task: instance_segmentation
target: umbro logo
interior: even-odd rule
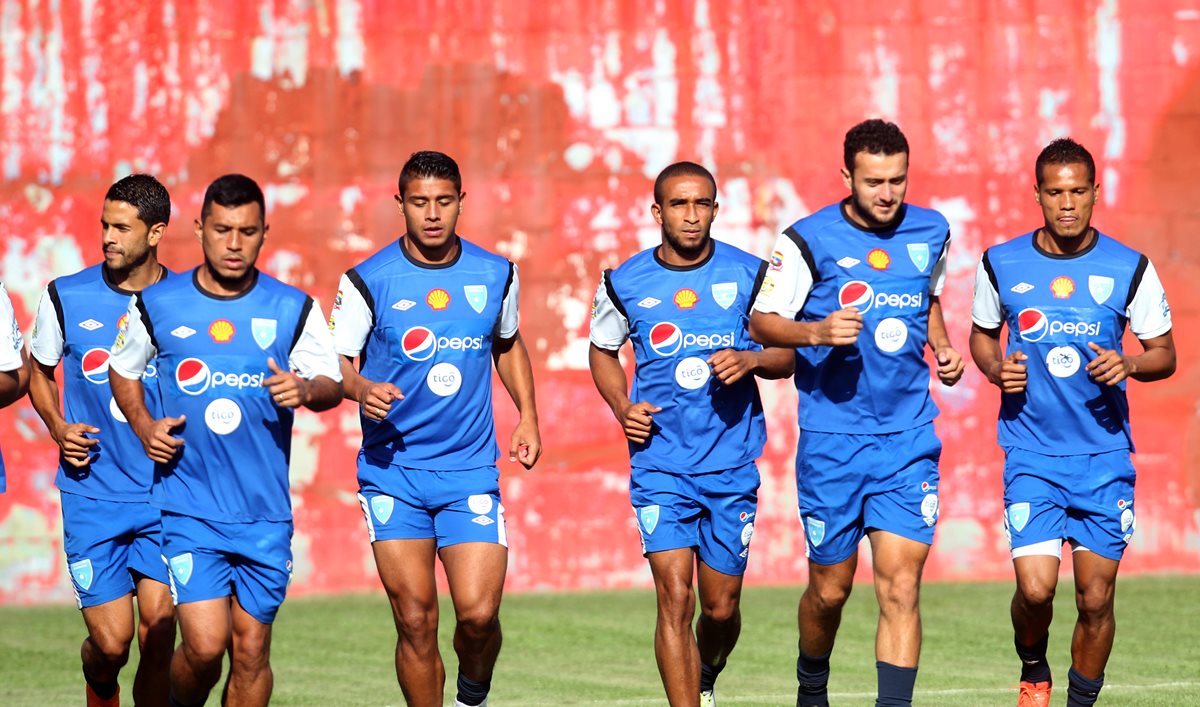
[[[861,261],[855,258],[847,256],[835,262],[840,266],[844,268],[850,268],[854,266],[859,264]]]
[[[82,328],[89,331],[93,331],[100,328],[104,326],[103,323],[93,319],[89,319],[77,324]]]
[[[195,334],[195,330],[185,325],[182,325],[169,332],[174,336],[181,339],[185,339]]]
[[[482,526],[487,526],[492,524],[496,521],[494,521],[486,515],[480,515],[476,517],[471,521]]]
[[[639,302],[638,305],[640,307],[649,309],[661,304],[661,300],[657,299],[653,297],[646,297]]]
[[[406,311],[416,305],[416,302],[411,300],[406,299],[402,299],[394,303],[390,308],[401,311]]]
[[[1018,294],[1023,294],[1035,288],[1035,286],[1026,282],[1021,282],[1012,287],[1011,291]]]

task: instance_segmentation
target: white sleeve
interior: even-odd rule
[[[20,328],[15,316],[15,312],[4,285],[0,282],[0,371],[11,371],[20,369],[23,363],[22,354],[24,343]]]
[[[767,272],[753,306],[754,310],[765,313],[775,313],[792,320],[800,312],[812,287],[815,277],[797,244],[786,234],[782,234],[777,239]]]
[[[1003,321],[999,296],[998,292],[991,280],[981,259],[977,269],[972,306],[972,319],[975,324],[984,329],[990,330],[999,328]]]
[[[314,301],[307,316],[300,334],[288,357],[288,366],[302,378],[309,381],[321,375],[337,382],[342,380],[339,358],[334,349],[334,340],[319,304]]]
[[[945,279],[947,258],[951,242],[951,236],[948,231],[946,240],[938,260],[934,265],[931,273],[930,288],[930,293],[935,296],[940,296],[943,289]]]
[[[1131,331],[1141,340],[1153,338],[1168,333],[1172,328],[1172,323],[1169,304],[1164,289],[1153,265],[1148,261],[1147,267],[1139,283],[1134,295],[1125,312]]]
[[[32,354],[37,361],[47,366],[56,366],[62,357],[64,348],[64,333],[59,323],[59,314],[47,287],[43,292],[37,308],[34,327],[30,340],[30,349]]]
[[[519,326],[518,299],[519,295],[519,279],[516,265],[511,263],[512,273],[512,279],[504,298],[495,332],[501,339],[510,339],[518,334]]]
[[[628,319],[611,299],[608,284],[608,272],[602,275],[601,281],[593,301],[590,328],[590,342],[599,348],[610,350],[618,350],[627,341],[630,329]]]
[[[332,336],[334,350],[337,354],[354,357],[360,354],[374,323],[374,315],[364,296],[347,275],[343,274],[339,282],[339,286],[329,318],[328,329]]]
[[[149,361],[157,355],[157,350],[141,317],[141,310],[137,305],[139,295],[131,295],[125,323],[118,331],[110,352],[109,365],[110,370],[127,379],[141,379]]]

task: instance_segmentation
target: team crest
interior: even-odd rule
[[[467,302],[476,312],[481,314],[487,303],[488,296],[487,287],[484,285],[464,285],[464,292]]]
[[[805,519],[805,525],[810,543],[814,547],[819,547],[824,540],[826,527],[824,521],[811,518]]]
[[[1021,532],[1027,524],[1030,517],[1030,505],[1026,502],[1011,504],[1007,510],[1007,518],[1009,526],[1017,532]]]
[[[657,505],[651,505],[640,509],[639,514],[640,521],[647,535],[652,534],[656,528],[660,515],[660,507]]]
[[[251,318],[251,329],[252,337],[261,349],[265,350],[276,340],[277,320],[273,319],[259,318]]]
[[[727,309],[735,302],[738,292],[738,287],[736,282],[714,283],[711,288],[713,297],[717,304],[723,309]]]
[[[907,245],[907,249],[910,259],[920,272],[924,272],[928,266],[930,254],[928,244],[924,243],[912,243]]]
[[[1088,282],[1089,291],[1094,300],[1098,304],[1104,304],[1111,295],[1114,288],[1114,278],[1105,276],[1089,275]]]
[[[94,573],[92,564],[90,559],[85,559],[69,564],[70,573],[76,584],[80,588],[85,591],[89,590],[94,578]]]
[[[173,578],[181,584],[186,585],[192,576],[193,570],[193,560],[192,553],[188,552],[172,557],[169,561],[169,567]]]
[[[379,495],[371,499],[370,504],[372,513],[380,523],[387,523],[393,513],[394,507],[394,500],[391,496]]]

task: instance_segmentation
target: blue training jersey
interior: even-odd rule
[[[42,363],[49,366],[62,362],[63,417],[69,423],[87,423],[101,430],[94,437],[99,441],[91,450],[92,461],[86,467],[77,468],[60,460],[55,484],[61,491],[95,499],[115,501],[148,501],[154,473],[154,463],[146,456],[141,443],[114,402],[109,384],[109,350],[126,314],[132,292],[109,283],[104,265],[98,264],[71,275],[57,278],[48,285],[31,342],[32,354]],[[157,383],[157,363],[151,360],[143,376],[147,409],[157,418],[161,409]],[[162,279],[168,278],[171,272],[163,268]]]
[[[1067,256],[1044,252],[1037,244],[1034,231],[988,249],[982,257],[972,318],[983,328],[998,328],[1002,322],[1008,328],[1006,352],[1022,351],[1027,357],[1027,385],[1024,394],[1002,394],[997,437],[1001,447],[1015,447],[1048,455],[1094,454],[1133,448],[1125,381],[1113,386],[1094,382],[1085,367],[1096,356],[1087,343],[1123,353],[1122,338],[1128,322],[1139,339],[1159,336],[1170,330],[1169,308],[1156,274],[1146,257],[1100,232],[1084,252]]]
[[[703,473],[739,467],[760,457],[766,436],[763,410],[755,378],[751,373],[728,387],[713,376],[707,358],[721,349],[762,350],[748,335],[748,315],[766,271],[766,262],[735,247],[713,239],[711,253],[706,260],[689,267],[670,266],[658,258],[655,247],[637,254],[615,270],[606,271],[594,307],[591,341],[600,348],[618,349],[627,338],[632,341],[636,365],[630,400],[649,402],[663,409],[654,415],[654,431],[645,444],[629,443],[630,466],[682,474]]]
[[[476,468],[495,464],[498,456],[492,407],[492,351],[494,337],[511,338],[517,334],[515,268],[509,261],[459,237],[460,251],[453,261],[435,266],[413,259],[398,238],[345,274],[329,320],[338,354],[360,356],[360,372],[366,379],[395,384],[405,397],[393,403],[387,418],[380,422],[361,415],[363,455],[375,463],[444,471]]]

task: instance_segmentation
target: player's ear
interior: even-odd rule
[[[843,166],[840,171],[845,187],[852,190],[852,184],[853,184],[851,172]]]
[[[719,210],[719,203],[714,201],[712,208],[712,220],[715,220]]]
[[[158,245],[165,233],[166,224],[159,222],[150,227],[147,236],[147,241],[149,246],[154,247]]]
[[[651,212],[655,220],[659,225],[663,225],[662,210],[661,205],[656,202],[651,204]]]
[[[270,227],[269,224],[264,223],[262,231],[263,235],[263,236],[264,241],[268,233]]]
[[[458,213],[461,213],[463,208],[463,202],[466,196],[466,191],[459,193],[458,200]]]
[[[402,195],[398,193],[393,196],[394,200],[395,200],[400,211],[403,212],[403,204],[404,200]]]
[[[203,222],[199,219],[194,219],[194,233],[198,240],[202,240]]]

